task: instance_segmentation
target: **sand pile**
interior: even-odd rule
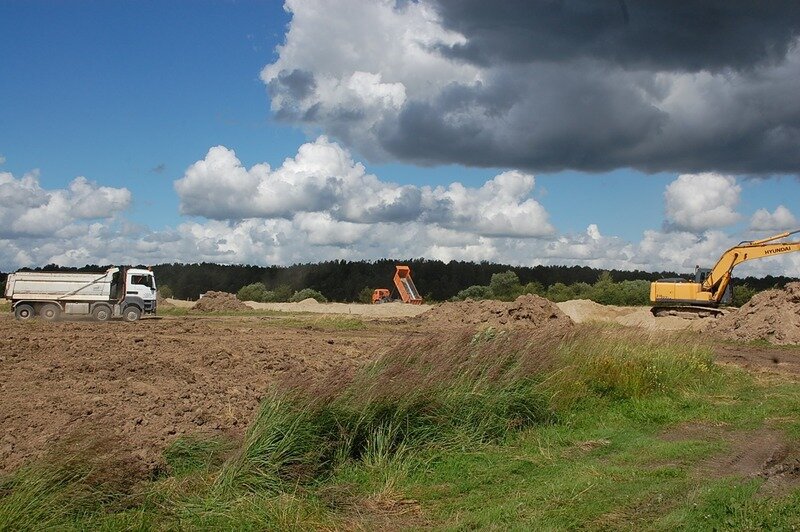
[[[524,295],[509,303],[489,300],[475,301],[470,299],[459,302],[450,302],[442,304],[423,314],[421,318],[428,324],[458,326],[467,326],[482,325],[498,327],[539,327],[543,326],[563,328],[568,328],[573,325],[573,321],[553,303],[546,299],[533,295]]]
[[[766,340],[774,344],[785,345],[800,344],[800,282],[786,284],[784,289],[769,290],[755,295],[751,300],[737,311],[718,319],[710,329],[716,334],[729,338],[743,341]]]
[[[226,292],[208,291],[193,305],[192,310],[204,312],[223,311],[249,310],[250,308],[243,302],[237,299],[235,295]]]
[[[157,296],[157,308],[160,309],[168,309],[175,308],[175,305],[168,301],[167,298],[162,297],[160,293],[158,293]]]
[[[557,304],[558,307],[576,323],[580,323],[588,321],[613,321],[620,316],[627,314],[635,310],[634,308],[614,307],[600,304],[590,300],[583,299],[571,300]]]

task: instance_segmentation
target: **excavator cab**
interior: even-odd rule
[[[695,283],[703,283],[710,274],[712,270],[709,268],[702,268],[698,265],[695,269]]]

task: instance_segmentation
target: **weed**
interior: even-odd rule
[[[207,472],[218,467],[222,464],[224,455],[230,452],[234,445],[233,442],[220,439],[203,439],[194,437],[176,439],[164,452],[164,457],[172,476],[180,476],[200,472]]]

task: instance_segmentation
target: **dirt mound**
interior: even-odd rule
[[[711,328],[712,332],[726,338],[744,341],[766,340],[773,344],[784,345],[800,344],[800,282],[786,284],[784,289],[769,290],[755,295],[751,300],[737,311],[720,318]]]
[[[235,295],[225,292],[209,291],[202,296],[192,308],[192,310],[204,312],[223,311],[249,310],[250,308],[243,302],[237,299]]]
[[[533,295],[524,295],[509,303],[489,300],[475,301],[470,299],[459,302],[450,302],[442,304],[423,314],[422,318],[426,323],[436,325],[463,326],[526,327],[539,327],[543,326],[563,328],[568,328],[573,325],[573,321],[553,303],[546,299]]]

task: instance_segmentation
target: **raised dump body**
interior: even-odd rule
[[[414,304],[421,304],[423,300],[412,280],[410,267],[402,265],[398,265],[396,268],[396,272],[394,278],[394,283],[403,302]]]
[[[132,268],[122,271],[118,268],[111,268],[104,272],[83,273],[73,272],[18,272],[8,275],[4,296],[12,301],[12,308],[17,319],[23,321],[39,316],[48,320],[58,319],[62,315],[90,315],[101,322],[116,316],[129,321],[137,321],[142,314],[156,314],[156,287],[153,271]]]

